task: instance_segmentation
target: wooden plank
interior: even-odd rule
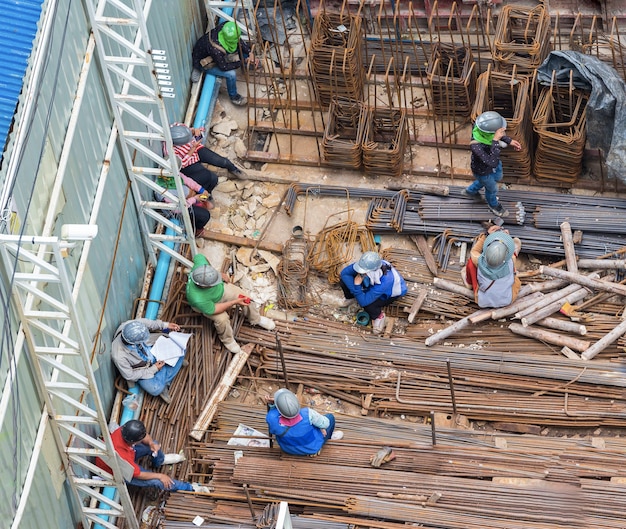
[[[250,247],[277,253],[282,253],[283,249],[283,245],[281,244],[262,241],[257,245],[258,241],[254,239],[230,235],[218,232],[214,232],[207,229],[203,230],[201,238],[245,247]]]
[[[409,310],[408,321],[409,323],[413,323],[414,319],[416,315],[419,311],[421,307],[427,296],[427,291],[420,289],[416,298]]]
[[[540,435],[541,431],[541,427],[535,425],[519,423],[497,422],[490,423],[494,429],[502,431],[517,433],[524,433],[536,435]]]
[[[202,439],[209,427],[218,408],[219,403],[223,401],[230,391],[232,386],[236,381],[241,371],[246,364],[255,344],[246,344],[241,347],[241,351],[232,357],[231,362],[215,390],[209,400],[200,414],[189,435],[193,438],[198,441]]]
[[[362,400],[362,402],[361,415],[365,415],[364,416],[368,414],[371,403],[373,396],[373,394],[367,394]]]
[[[425,236],[421,235],[410,235],[410,239],[416,244],[420,252],[424,258],[427,266],[432,275],[435,277],[437,276],[438,268],[427,242]]]

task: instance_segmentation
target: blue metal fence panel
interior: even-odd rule
[[[41,13],[43,0],[0,0],[0,47],[3,51],[0,60],[0,64],[3,74],[0,78],[0,139],[3,152],[12,122],[19,96],[22,90],[23,81]]]

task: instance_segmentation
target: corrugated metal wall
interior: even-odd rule
[[[113,118],[96,61],[84,63],[90,33],[82,2],[60,0],[56,5],[53,30],[42,81],[38,87],[36,108],[12,193],[24,233],[41,235],[64,150],[69,153],[59,202],[52,212],[54,223],[51,234],[58,235],[62,224],[90,222],[102,171]],[[111,336],[118,324],[132,315],[133,303],[141,289],[146,263],[133,197],[129,196],[128,180],[118,147],[109,160],[100,208],[95,219],[99,229],[98,235],[91,247],[77,302],[93,345],[94,368],[105,407],[110,408],[114,392],[114,372],[109,357]],[[0,487],[0,515],[4,521],[13,520],[31,457],[43,406],[31,377],[26,354],[21,354],[15,384],[5,384],[10,377],[10,360],[20,353],[15,312],[11,310],[4,322],[12,321],[9,335],[0,346],[0,387],[4,386],[0,410],[0,463],[4,478]],[[160,0],[153,3],[148,22],[152,47],[166,51],[177,97],[165,99],[171,121],[183,119],[188,102],[191,48],[204,27],[202,0]],[[38,461],[27,507],[21,520],[20,529],[73,526],[78,519],[69,506],[71,502],[51,435],[48,430],[44,436],[42,455]],[[75,275],[81,251],[75,249],[65,261]],[[76,98],[80,73],[88,69],[83,100]],[[79,102],[81,106],[72,135],[67,133],[73,106]],[[10,287],[3,276],[1,290],[5,295]],[[0,173],[0,182],[5,182],[6,174]],[[19,155],[9,150],[6,155]]]

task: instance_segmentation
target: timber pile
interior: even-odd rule
[[[364,528],[399,528],[408,522],[443,529],[498,527],[510,529],[559,529],[569,527],[600,529],[621,527],[622,500],[624,491],[626,441],[622,439],[589,438],[585,439],[557,439],[531,435],[520,436],[438,428],[433,446],[431,427],[412,423],[337,415],[338,425],[344,432],[344,440],[329,442],[316,459],[283,455],[278,448],[246,447],[225,444],[241,422],[262,432],[266,430],[264,407],[225,403],[220,406],[215,430],[208,444],[194,444],[190,449],[200,471],[212,468],[211,496],[191,499],[187,494],[171,494],[165,509],[165,527],[176,527],[170,523],[190,521],[198,514],[210,522],[224,521],[247,524],[260,518],[268,502],[289,501],[292,513],[306,519],[348,523]],[[370,467],[370,459],[381,446],[391,446],[397,457],[380,468]],[[235,450],[241,450],[243,456],[235,458]]]

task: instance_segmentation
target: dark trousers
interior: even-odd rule
[[[206,147],[201,147],[197,152],[201,162],[207,164],[212,165],[216,167],[227,169],[229,171],[236,169],[236,167],[229,159],[218,154]]]
[[[196,162],[186,167],[181,169],[181,172],[198,183],[209,193],[217,186],[218,180],[218,176],[213,172],[208,169],[200,162]]]
[[[367,312],[371,320],[377,319],[380,315],[382,311],[382,308],[389,305],[401,296],[397,296],[395,297],[387,298],[383,299],[379,298],[370,304],[362,308]],[[352,293],[348,288],[343,281],[340,280],[340,285],[342,289],[344,295],[346,299],[354,299],[354,295]]]

